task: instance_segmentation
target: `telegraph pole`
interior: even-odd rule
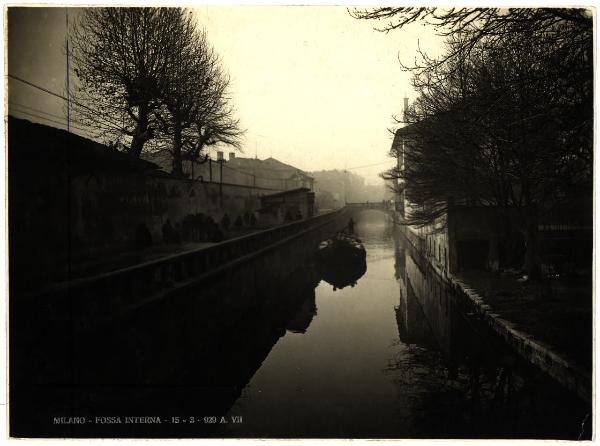
[[[66,54],[66,87],[67,92],[66,93],[67,101],[66,105],[67,109],[67,131],[70,132],[70,72],[69,49],[69,44],[68,37],[69,31],[68,8],[65,8],[66,18],[66,34],[65,38]]]

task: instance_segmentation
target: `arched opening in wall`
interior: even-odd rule
[[[352,213],[352,217],[357,225],[372,225],[387,226],[394,223],[391,217],[387,212],[381,210],[375,209],[366,209],[355,212]]]
[[[352,232],[363,241],[368,240],[377,244],[382,243],[386,244],[393,242],[393,237],[394,223],[392,217],[386,211],[370,209],[354,211],[348,216],[348,220],[346,228],[348,231],[352,226]]]

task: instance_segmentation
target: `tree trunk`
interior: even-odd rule
[[[177,122],[174,126],[173,148],[172,169],[172,175],[179,178],[183,177],[182,154],[182,128]]]
[[[139,118],[137,123],[129,150],[129,153],[136,158],[140,158],[145,142],[151,138],[149,128],[149,117],[145,107],[141,106],[139,112]]]
[[[136,128],[135,133],[132,140],[129,152],[133,157],[139,158],[143,149],[143,146],[145,142],[144,138],[142,137],[139,128],[139,124]]]

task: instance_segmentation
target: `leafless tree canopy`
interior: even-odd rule
[[[125,147],[134,156],[139,157],[146,145],[155,150],[166,150],[173,155],[173,172],[181,175],[181,161],[184,156],[199,156],[205,144],[219,141],[238,146],[242,135],[228,92],[229,79],[222,69],[218,56],[210,46],[204,31],[199,31],[190,11],[176,8],[88,8],[71,30],[72,57],[76,75],[76,87],[72,93],[74,100],[74,110],[93,130],[96,136]],[[206,128],[214,129],[207,139]]]
[[[383,33],[398,30],[415,22],[422,22],[431,26],[438,35],[445,37],[461,37],[455,45],[438,60],[432,60],[424,53],[420,51],[413,64],[402,64],[406,70],[417,70],[430,69],[451,59],[469,52],[479,43],[484,41],[489,45],[500,45],[511,39],[516,34],[543,35],[558,41],[571,40],[575,34],[585,38],[591,36],[593,25],[592,16],[588,10],[573,8],[449,8],[427,7],[383,7],[368,9],[353,9],[349,11],[352,16],[358,19],[373,20],[385,23],[375,28]]]
[[[419,95],[400,121],[407,125],[399,131],[404,144],[396,145],[390,155],[404,158],[404,166],[392,169],[383,174],[384,179],[396,180],[414,206],[406,223],[423,226],[438,222],[446,213],[453,200],[475,205],[493,205],[511,215],[516,211],[519,226],[526,240],[526,268],[534,278],[539,271],[538,219],[562,202],[591,194],[593,157],[593,22],[587,11],[575,9],[495,9],[381,8],[372,10],[351,12],[356,18],[386,20],[384,31],[390,31],[420,20],[436,26],[437,32],[446,37],[446,52],[436,60],[423,53],[413,66],[403,66],[412,73],[412,84]]]

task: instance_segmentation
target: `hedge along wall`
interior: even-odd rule
[[[17,286],[22,283],[27,288],[35,282],[47,283],[66,279],[69,262],[76,262],[104,255],[104,260],[110,260],[111,254],[133,249],[136,236],[136,229],[141,223],[146,226],[151,236],[153,244],[163,243],[162,227],[168,218],[173,227],[180,226],[185,216],[202,213],[213,218],[218,224],[226,212],[232,224],[239,215],[259,210],[261,196],[275,191],[232,185],[223,185],[148,175],[111,175],[104,173],[89,173],[71,177],[68,181],[63,175],[12,178],[12,191],[9,198],[9,229],[11,278]]]
[[[239,215],[257,210],[259,206],[259,196],[278,191],[253,187],[200,182],[171,178],[157,171],[158,166],[66,131],[10,117],[8,121],[8,172],[9,252],[11,289],[15,281],[29,286],[39,276],[51,281],[63,279],[70,265],[87,259],[109,261],[115,256],[107,255],[132,247],[138,225],[145,225],[154,244],[162,240],[162,225],[169,219],[172,225],[180,224],[184,216],[204,213],[218,222],[226,212],[233,223]],[[62,270],[62,277],[51,277]]]

